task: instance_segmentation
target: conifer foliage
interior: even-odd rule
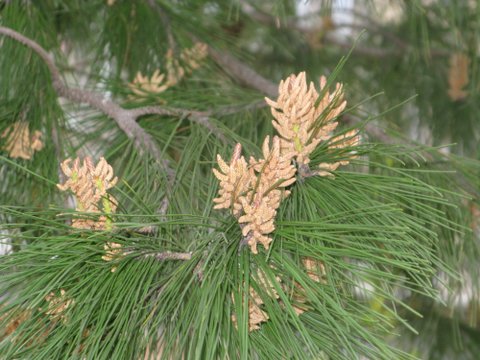
[[[480,9],[451,5],[464,21],[446,19],[437,1],[406,3],[397,8],[396,24],[370,18],[382,7],[378,1],[357,1],[365,12],[328,3],[319,6],[291,1],[202,1],[45,0],[0,2],[0,249],[0,360],[21,359],[435,359],[455,353],[472,360],[480,350],[478,331],[479,187],[478,132],[471,121],[478,112],[476,54],[476,24],[469,16]],[[458,28],[458,44],[441,30],[447,21]],[[454,332],[456,341],[429,346],[433,334],[440,339]],[[336,20],[338,12],[349,13],[352,23]],[[337,31],[343,27],[352,30],[352,38]],[[464,121],[453,126],[448,114]],[[307,17],[300,15],[306,5],[311,14]],[[445,141],[458,144],[442,148]]]

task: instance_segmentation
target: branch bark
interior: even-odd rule
[[[191,260],[192,256],[191,252],[187,253],[177,252],[172,252],[166,251],[168,252],[152,253],[143,254],[142,258],[150,258],[152,257],[159,261],[174,260],[181,260],[186,261]]]
[[[242,83],[265,94],[270,97],[276,97],[278,94],[278,85],[260,75],[254,70],[242,62],[227,53],[221,52],[209,47],[208,50],[209,54],[215,62],[219,65],[228,73]]]

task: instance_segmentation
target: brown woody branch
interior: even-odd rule
[[[278,95],[278,85],[260,75],[254,70],[242,62],[227,53],[221,52],[209,47],[208,52],[212,59],[234,78],[245,85],[261,92],[270,97],[274,97]]]
[[[173,260],[181,260],[186,261],[191,260],[192,256],[192,252],[185,253],[179,252],[175,252],[165,251],[167,252],[151,253],[147,253],[142,255],[143,258],[155,258],[155,259],[160,261]]]

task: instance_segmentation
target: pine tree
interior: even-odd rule
[[[253,1],[79,0],[5,0],[0,2],[0,210],[2,247],[6,253],[0,256],[0,359],[476,359],[480,351],[479,315],[479,209],[478,54],[480,9],[475,1],[354,1],[355,6],[340,7],[336,2]]]

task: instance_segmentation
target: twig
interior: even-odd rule
[[[131,112],[136,116],[150,115],[151,114],[169,116],[183,118],[188,118],[192,121],[200,124],[208,129],[218,137],[222,142],[227,143],[228,141],[218,128],[208,121],[210,117],[215,116],[221,117],[241,112],[259,109],[265,107],[267,104],[262,100],[248,104],[242,105],[226,106],[218,109],[205,111],[190,110],[177,108],[172,108],[156,106],[148,106],[132,109]]]
[[[366,123],[364,128],[367,133],[374,138],[382,142],[382,143],[394,145],[399,144],[399,141],[391,137],[387,134],[385,132],[382,128],[376,126],[372,123]],[[362,124],[363,121],[361,119],[349,114],[343,114],[342,119],[347,125],[354,126]]]
[[[217,63],[232,76],[249,87],[256,89],[269,96],[274,97],[278,95],[278,85],[260,75],[254,70],[245,64],[241,62],[229,54],[221,52],[209,47],[208,50],[209,54],[212,58]]]
[[[199,124],[210,130],[220,140],[224,143],[228,143],[228,141],[221,131],[212,123],[209,120],[210,116],[214,115],[216,111],[199,111],[182,109],[174,108],[168,108],[157,106],[146,106],[129,110],[128,111],[136,118],[147,115],[152,115],[169,116],[183,118],[187,118],[194,122]]]
[[[166,251],[168,252],[150,253],[142,254],[143,259],[144,258],[152,258],[152,257],[159,261],[174,260],[181,260],[186,261],[191,260],[192,256],[192,252],[184,253],[178,252],[174,252]]]

